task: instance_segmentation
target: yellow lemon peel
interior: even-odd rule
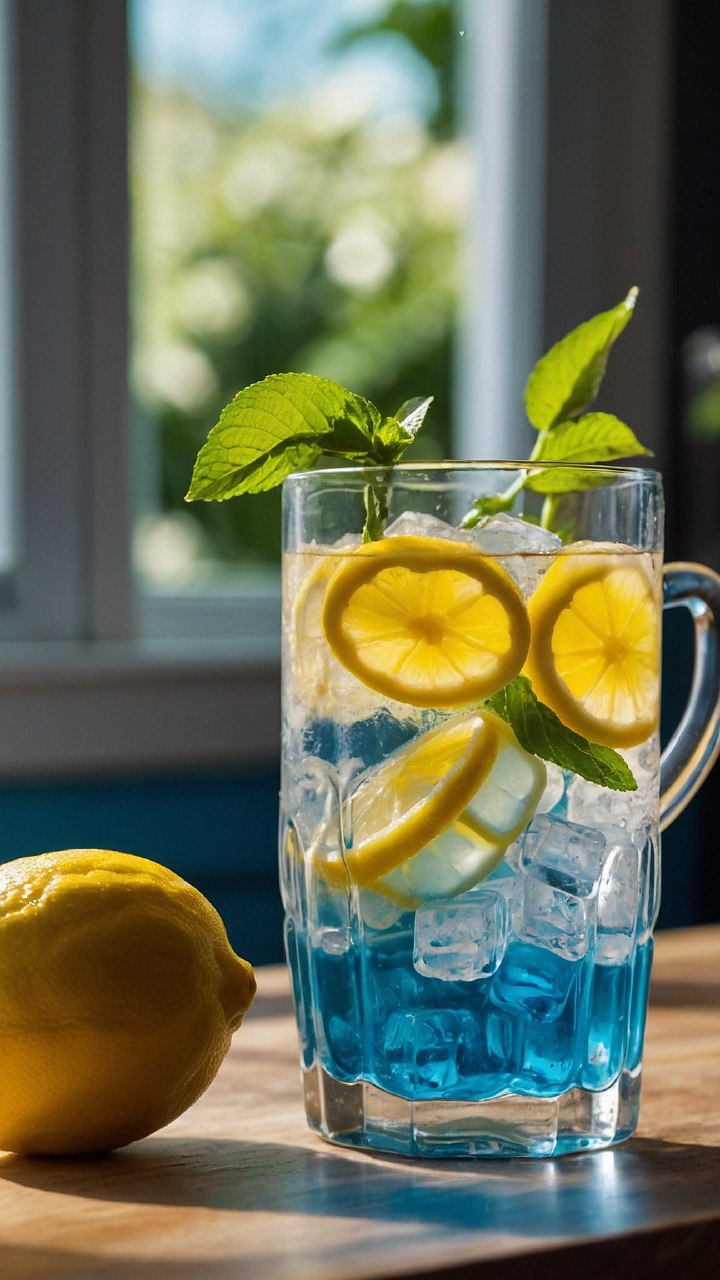
[[[409,742],[359,779],[348,801],[324,823],[309,854],[319,874],[334,885],[344,886],[348,879],[360,886],[370,887],[409,908],[430,897],[454,896],[480,881],[501,860],[505,850],[528,821],[545,787],[546,771],[541,761],[522,750],[508,726],[492,713],[485,710],[455,716]],[[510,748],[519,755],[526,771],[525,792],[507,825],[498,831],[478,800],[492,775],[500,752]]]
[[[539,699],[550,707],[567,727],[600,744],[615,747],[629,747],[645,741],[658,727],[659,604],[647,556],[615,545],[608,549],[600,545],[586,553],[573,549],[559,555],[528,603],[532,637],[525,668]]]
[[[147,1135],[181,1114],[211,1083],[255,994],[252,966],[233,953],[219,915],[199,892],[168,869],[148,859],[106,850],[66,850],[16,860],[0,867],[0,1148],[26,1154],[75,1154],[107,1151]]]
[[[328,583],[323,602],[321,625],[333,655],[364,684],[395,701],[421,707],[455,709],[483,699],[504,686],[521,669],[527,653],[530,634],[526,608],[517,585],[495,561],[466,544],[444,539],[408,535],[388,538],[359,548],[340,565]]]

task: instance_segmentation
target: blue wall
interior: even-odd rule
[[[133,853],[165,864],[199,888],[221,912],[235,950],[256,965],[282,960],[281,908],[277,886],[277,816],[279,780],[275,773],[216,776],[184,775],[13,784],[0,788],[0,861],[50,850],[100,847]]]

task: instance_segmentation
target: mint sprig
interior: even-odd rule
[[[529,679],[523,676],[516,676],[510,683],[486,701],[491,709],[511,727],[516,737],[525,750],[603,787],[618,791],[637,791],[637,783],[630,768],[622,757],[611,748],[591,742],[565,726],[551,709],[537,699]]]
[[[652,454],[639,441],[629,426],[612,414],[586,411],[597,396],[605,373],[610,350],[632,317],[638,293],[634,286],[621,303],[583,323],[555,344],[537,363],[528,380],[525,392],[525,405],[529,422],[539,432],[525,471],[520,471],[506,491],[478,499],[462,519],[462,527],[471,528],[488,515],[511,510],[518,494],[524,487],[550,496],[554,496],[604,484],[602,472],[595,475],[571,467],[547,468],[536,465],[545,462],[584,465],[609,463],[628,457]],[[547,501],[540,522],[549,527],[557,504]]]
[[[257,493],[276,487],[292,472],[311,469],[326,461],[338,460],[345,465],[390,468],[399,461],[421,426],[433,397],[421,398],[406,402],[395,416],[384,417],[371,402],[326,379],[303,373],[274,374],[241,390],[223,410],[196,460],[186,500],[226,500],[243,493]],[[381,537],[386,513],[385,488],[382,481],[368,482],[365,539]]]

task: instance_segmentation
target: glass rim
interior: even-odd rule
[[[454,475],[463,472],[500,471],[516,472],[521,470],[534,471],[544,470],[581,472],[598,475],[606,475],[611,479],[657,483],[661,481],[661,473],[657,468],[630,466],[616,466],[611,464],[556,461],[499,459],[495,460],[433,460],[402,462],[386,466],[375,464],[324,467],[291,472],[282,483],[327,477],[331,479],[358,479],[367,481],[368,477],[389,477],[416,476],[423,473],[430,473]]]

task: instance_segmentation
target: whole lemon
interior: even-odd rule
[[[181,1114],[211,1083],[256,992],[252,967],[231,950],[220,915],[198,891],[164,866],[129,854],[91,849],[59,851],[16,860],[0,867],[0,1149],[27,1154],[73,1154],[103,1152],[146,1136]]]

